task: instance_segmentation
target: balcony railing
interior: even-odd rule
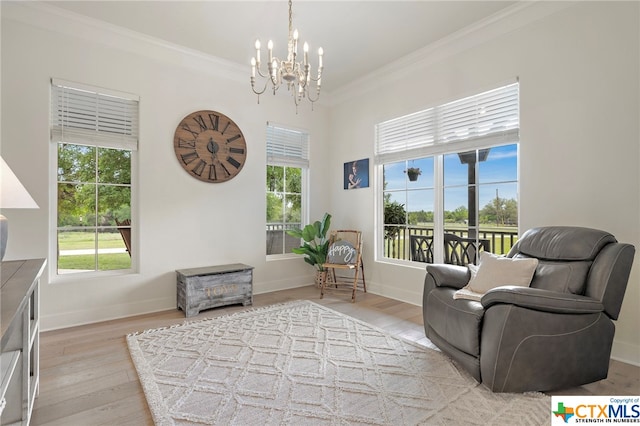
[[[289,236],[286,232],[289,230],[300,229],[302,223],[289,223],[285,224],[279,223],[268,223],[266,227],[266,234],[267,238],[266,243],[266,252],[268,255],[275,254],[284,254],[291,253],[292,249],[300,246],[300,239]]]
[[[477,237],[479,244],[475,243],[475,238],[469,238],[469,233],[467,229],[453,228],[444,228],[445,233],[459,238],[451,237],[445,239],[448,246],[445,251],[446,258],[444,262],[457,264],[476,263],[476,254],[483,250],[498,254],[506,254],[518,239],[517,229],[510,230],[482,229],[477,230]],[[384,254],[387,258],[420,261],[429,263],[433,262],[433,249],[430,245],[433,237],[433,228],[421,227],[392,227],[398,231],[393,236],[384,239]],[[428,238],[419,239],[423,252],[418,256],[412,256],[411,236],[423,236]]]

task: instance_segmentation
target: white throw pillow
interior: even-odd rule
[[[497,287],[510,285],[527,287],[530,285],[538,263],[538,259],[532,258],[509,258],[500,256],[487,252],[480,253],[480,266],[468,265],[471,274],[471,278],[469,282],[465,287],[454,294],[454,298],[465,298],[475,300],[479,300],[483,294],[492,289]]]

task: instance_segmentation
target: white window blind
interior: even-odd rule
[[[309,163],[308,159],[309,143],[309,134],[306,132],[283,127],[272,123],[267,123],[266,146],[267,160],[267,164],[289,166],[308,167]]]
[[[137,150],[138,138],[138,97],[104,90],[56,80],[52,80],[51,117],[51,137],[53,142],[64,142],[98,146],[109,148]]]
[[[519,134],[519,83],[514,83],[509,85],[401,117],[376,124],[376,164],[404,160],[429,155],[439,151],[437,147],[457,143],[492,144],[517,141]]]

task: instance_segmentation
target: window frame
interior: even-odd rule
[[[385,255],[384,180],[384,166],[402,161],[409,161],[427,157],[434,157],[434,174],[433,178],[434,190],[434,257],[436,262],[442,262],[444,258],[444,213],[445,209],[444,194],[444,159],[445,155],[515,144],[517,154],[517,170],[516,185],[518,197],[518,219],[520,206],[519,198],[520,190],[520,152],[519,83],[517,80],[494,89],[400,117],[376,124],[375,129],[375,160],[374,175],[375,189],[374,193],[375,211],[375,243],[374,258],[375,262],[395,264],[403,266],[424,268],[424,263],[410,260],[392,258]],[[469,134],[458,139],[450,138],[443,138],[443,132],[440,126],[443,120],[443,111],[450,105],[462,104],[501,90],[508,92],[507,96],[515,97],[515,104],[509,106],[511,116],[515,112],[517,119],[516,125],[510,124],[507,128],[483,134]],[[380,126],[389,123],[401,121],[406,118],[405,128],[391,127],[395,145],[385,145],[380,143]],[[480,211],[479,201],[476,197],[476,213]],[[475,163],[477,177],[480,163]],[[452,129],[448,128],[446,133],[451,135]],[[426,124],[419,121],[426,120]],[[408,223],[403,227],[409,227]]]
[[[309,223],[309,194],[310,190],[309,185],[309,154],[311,139],[309,132],[303,129],[271,122],[267,122],[266,136],[265,141],[266,150],[265,179],[265,233],[267,224],[266,219],[266,197],[267,195],[266,174],[268,166],[287,167],[296,167],[301,169],[301,228]],[[292,151],[288,151],[290,145],[286,142],[273,148],[269,141],[270,131],[274,128],[284,132],[295,132],[305,136],[304,146],[300,147],[299,151],[295,146]],[[301,256],[291,252],[286,253],[266,254],[266,239],[265,242],[265,255],[267,261],[281,260],[297,258]]]
[[[137,150],[139,135],[138,125],[139,115],[139,96],[128,93],[96,87],[84,84],[56,79],[51,79],[51,115],[49,149],[49,164],[50,176],[49,195],[50,199],[49,208],[49,283],[70,282],[94,278],[137,274],[139,270],[139,265],[138,210],[138,154]],[[58,274],[58,167],[60,139],[65,138],[64,134],[71,135],[66,143],[91,147],[124,150],[130,151],[130,179],[131,243],[136,249],[132,250],[130,269],[98,270]],[[115,135],[104,134],[99,131],[92,132],[85,129],[74,133],[73,129],[67,128],[65,134],[64,125],[65,119],[60,117],[55,111],[57,107],[55,98],[60,87],[93,93],[98,97],[102,96],[119,98],[135,102],[135,113],[132,119],[133,125],[131,132],[121,131]],[[83,142],[82,137],[88,138]]]

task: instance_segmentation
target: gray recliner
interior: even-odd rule
[[[610,233],[588,228],[555,226],[530,229],[524,233],[506,256],[516,258],[537,258],[539,262],[529,287],[507,286],[494,288],[483,295],[480,301],[453,298],[454,293],[470,281],[470,273],[467,267],[442,264],[428,265],[424,286],[423,303],[425,335],[444,352],[471,373],[474,378],[495,392],[547,391],[577,386],[606,378],[615,328],[613,320],[618,318],[635,252],[633,245],[620,243]]]

